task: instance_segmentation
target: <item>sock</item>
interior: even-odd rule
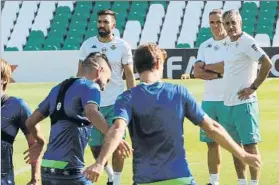
[[[251,180],[251,181],[250,185],[259,185],[259,181],[257,180]]]
[[[247,185],[247,180],[245,179],[238,179],[238,185]]]
[[[114,174],[113,170],[110,165],[106,165],[104,168],[104,170],[107,174],[108,176],[108,180],[109,182],[113,182],[113,172]]]
[[[121,177],[121,172],[114,172],[114,174],[113,185],[120,185]]]
[[[216,174],[210,174],[210,184],[215,185],[219,185],[219,174],[218,173]]]

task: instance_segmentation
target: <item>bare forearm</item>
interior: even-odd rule
[[[217,73],[223,74],[224,72],[224,62],[218,62],[220,63],[209,64],[205,65],[204,69],[206,70],[213,71]]]
[[[106,121],[102,115],[99,111],[92,111],[90,112],[92,113],[87,115],[88,118],[95,127],[99,130],[105,135],[108,131],[109,130],[109,126]]]
[[[218,78],[217,74],[212,72],[208,72],[204,70],[203,71],[195,72],[194,76],[195,78],[199,78],[205,80],[211,80],[216,79]]]
[[[43,144],[44,144],[45,140],[44,137],[40,131],[39,127],[38,125],[34,126],[29,123],[27,123],[28,128],[33,137],[38,143]]]
[[[260,69],[259,73],[255,81],[254,80],[254,85],[257,87],[259,87],[264,81],[267,77],[270,71],[272,66],[271,62],[267,61],[269,62],[265,61],[267,62],[263,62]]]
[[[31,165],[31,178],[34,180],[39,180],[40,178],[40,169],[41,163],[38,161],[32,164]]]
[[[109,130],[105,138],[105,142],[103,146],[99,156],[96,161],[98,163],[102,165],[106,165],[105,164],[108,160],[110,154],[111,154],[116,150],[120,143],[124,134],[125,130],[126,129],[117,128],[113,125]]]
[[[128,79],[127,77],[126,80],[127,89],[130,89],[136,86],[136,82],[133,74],[132,77],[131,75]]]
[[[244,159],[243,158],[245,154],[244,150],[235,142],[234,141],[224,128],[220,125],[214,121],[213,122],[213,129],[206,133],[210,136],[208,137],[210,137],[215,140],[218,144],[230,152],[235,156],[240,159]]]

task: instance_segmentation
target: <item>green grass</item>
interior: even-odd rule
[[[258,95],[260,107],[261,132],[263,141],[260,145],[263,161],[260,185],[279,185],[279,120],[278,116],[279,104],[279,79],[269,79],[259,88]],[[185,146],[187,150],[187,156],[191,170],[197,181],[201,185],[208,183],[207,161],[207,152],[205,144],[199,142],[199,128],[194,126],[186,119],[184,128],[185,136]],[[32,109],[33,111],[39,103],[48,93],[51,87],[56,84],[52,83],[18,84],[10,84],[8,88],[9,95],[18,96],[26,100]],[[228,152],[223,151],[222,159],[221,182],[222,185],[231,185],[236,184],[236,176],[233,165],[231,156]],[[14,161],[15,171],[29,166],[23,162],[23,151],[28,148],[23,135],[20,133],[17,137],[14,146]],[[203,82],[199,80],[187,80],[183,81],[179,80],[167,80],[173,83],[179,83],[184,85],[193,93],[197,100],[201,101],[203,90]],[[132,171],[131,158],[126,160],[122,178],[122,185],[132,185]],[[20,173],[16,177],[16,184],[22,185],[27,183],[30,179],[30,170]],[[41,122],[41,127],[46,137],[49,135],[50,124],[48,119]],[[90,152],[87,147],[85,155],[86,165],[92,164],[94,161]],[[107,178],[104,173],[97,184],[100,185],[105,184]]]

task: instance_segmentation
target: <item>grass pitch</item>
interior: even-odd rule
[[[260,183],[262,185],[279,185],[279,78],[275,79],[267,79],[258,91],[258,96],[260,108],[261,133],[263,141],[259,146],[262,154],[263,164]],[[185,132],[185,145],[187,154],[187,158],[192,172],[198,184],[203,185],[208,183],[207,160],[207,149],[205,144],[199,142],[199,128],[192,125],[189,121],[185,119],[184,134]],[[50,89],[56,84],[54,83],[17,83],[8,85],[8,94],[11,95],[20,97],[26,100],[32,110],[35,110],[37,106],[44,98],[48,94]],[[27,149],[27,143],[22,133],[19,133],[14,144],[14,162],[16,177],[16,184],[23,185],[29,181],[31,177],[29,167],[24,161],[23,151]],[[222,185],[235,185],[237,180],[233,165],[232,157],[229,153],[223,150],[222,155],[222,167],[220,176]],[[203,89],[203,82],[200,80],[164,80],[166,81],[178,84],[182,84],[190,90],[196,99],[200,102],[202,97]],[[132,158],[126,160],[124,169],[122,175],[122,185],[132,185]],[[40,123],[43,131],[46,138],[48,138],[50,127],[49,118]],[[85,154],[86,166],[93,164],[94,160],[90,151],[87,147]],[[106,184],[107,177],[104,173],[97,185],[102,185]],[[127,138],[128,142],[131,139]]]

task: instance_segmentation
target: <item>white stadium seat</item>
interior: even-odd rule
[[[141,32],[141,26],[139,21],[128,21],[126,24],[125,30],[123,35],[123,39],[128,42],[132,49],[136,49],[138,44],[139,39]]]
[[[35,12],[37,11],[38,7],[38,1],[24,1],[20,10],[19,13],[17,21],[13,31],[11,35],[11,39],[9,41],[7,45],[9,47],[16,47],[20,50],[22,50],[22,45],[26,43],[26,38],[29,34],[29,29],[30,29],[32,25],[32,21],[34,20]]]
[[[11,35],[11,30],[14,26],[14,21],[15,21],[17,17],[17,13],[19,10],[19,6],[20,8],[21,1],[6,1],[2,12],[1,21],[1,32],[2,42],[5,46],[7,44],[9,36]]]
[[[159,41],[159,45],[160,47],[168,49],[169,48],[175,48],[175,43],[177,39],[177,35],[179,31],[179,27],[181,24],[181,19],[183,15],[183,9],[184,9],[186,5],[184,1],[170,1],[165,18],[165,19],[161,33],[161,35]]]
[[[43,32],[46,37],[47,34],[47,30],[50,26],[50,22],[53,17],[53,13],[54,13],[56,6],[55,8],[56,1],[41,1],[39,11],[38,9],[38,13],[36,17],[33,25],[31,30],[39,30]]]
[[[255,36],[255,40],[258,42],[261,47],[270,47],[271,43],[270,45],[270,39],[268,35],[266,34],[258,34]]]
[[[233,9],[239,9],[241,6],[241,1],[225,1],[224,8],[223,6],[223,11],[227,11]]]
[[[277,21],[276,27],[275,34],[273,38],[273,46],[279,47],[279,18]]]
[[[200,1],[189,1],[186,7],[185,13],[184,16],[183,23],[179,38],[178,39],[178,43],[187,43],[192,47],[194,47],[194,41],[196,40],[196,36],[199,29],[200,21],[201,14],[203,6],[204,6],[204,2]]]
[[[221,1],[207,1],[207,2],[205,6],[203,14],[202,19],[201,27],[209,27],[209,13],[214,9],[222,9],[223,7],[223,2]]]
[[[160,27],[162,24],[162,20],[165,15],[165,11],[163,5],[159,4],[152,4],[150,7],[146,17],[146,21],[143,29],[141,38],[140,43],[141,44],[143,44],[149,42],[157,43],[158,39],[158,35],[160,32]]]

